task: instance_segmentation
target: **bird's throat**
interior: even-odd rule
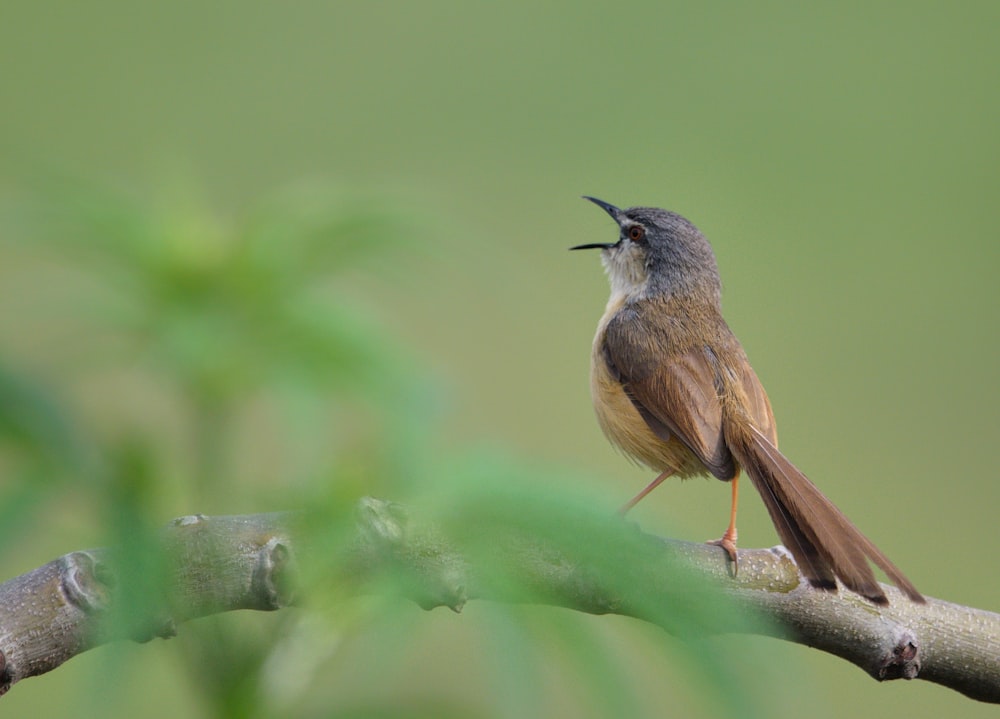
[[[623,302],[629,302],[645,297],[648,280],[648,273],[644,256],[633,248],[618,245],[608,249],[602,252],[602,261],[610,281],[612,301],[619,299]]]

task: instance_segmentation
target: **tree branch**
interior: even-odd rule
[[[71,552],[33,571],[0,584],[0,695],[21,679],[46,673],[70,658],[100,644],[124,638],[140,641],[174,635],[176,622],[234,609],[273,610],[293,604],[300,577],[298,555],[317,565],[319,558],[333,557],[327,567],[341,584],[355,591],[372,591],[369,581],[389,570],[406,578],[401,591],[423,607],[448,606],[458,612],[469,598],[543,602],[591,613],[618,613],[653,621],[671,631],[678,629],[646,611],[651,599],[663,609],[690,602],[700,589],[678,578],[678,561],[731,598],[738,611],[716,614],[699,632],[761,632],[814,647],[851,661],[878,680],[919,678],[945,685],[977,700],[1000,704],[1000,614],[929,598],[926,605],[913,604],[892,587],[885,587],[891,605],[879,608],[852,594],[816,591],[803,581],[790,555],[783,548],[739,550],[739,576],[731,577],[724,552],[710,546],[653,537],[617,520],[610,530],[628,538],[640,568],[623,584],[608,584],[600,567],[542,537],[524,535],[523,527],[500,530],[488,523],[476,526],[475,534],[451,533],[410,520],[399,505],[365,497],[357,505],[353,529],[333,543],[320,541],[299,522],[303,515],[287,514],[178,518],[162,531],[164,570],[158,580],[121,571],[119,557],[108,549]],[[767,625],[750,620],[757,612],[773,621]]]

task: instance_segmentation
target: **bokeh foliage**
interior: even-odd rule
[[[492,688],[478,701],[441,686],[422,698],[406,697],[377,670],[393,656],[429,641],[416,635],[422,618],[397,598],[407,587],[407,575],[388,573],[359,600],[328,577],[338,569],[321,558],[305,571],[306,619],[295,610],[280,619],[216,616],[181,628],[182,638],[169,644],[185,665],[194,704],[211,717],[345,715],[361,710],[365,716],[532,715],[552,701],[547,675],[554,671],[582,690],[576,711],[592,716],[642,714],[637,688],[608,655],[607,640],[568,610],[539,612],[520,606],[546,602],[546,588],[520,585],[505,569],[504,535],[510,547],[530,536],[606,577],[608,594],[624,594],[645,570],[637,534],[634,546],[609,529],[612,504],[573,489],[567,470],[532,465],[498,449],[436,450],[439,407],[424,387],[426,372],[366,314],[359,298],[341,289],[344,276],[368,262],[402,262],[392,239],[421,232],[418,222],[378,206],[349,201],[315,187],[286,194],[243,219],[224,223],[204,205],[151,206],[93,186],[61,183],[58,189],[22,202],[6,237],[23,262],[60,262],[104,288],[95,295],[81,282],[76,332],[107,337],[95,368],[131,366],[177,410],[174,426],[128,420],[99,432],[44,387],[8,371],[4,374],[2,435],[11,466],[5,487],[6,533],[25,535],[62,501],[48,474],[64,483],[87,480],[85,493],[104,543],[114,548],[122,574],[120,608],[108,618],[122,634],[143,635],[142,614],[129,608],[152,606],[164,594],[165,565],[158,550],[156,527],[165,520],[163,482],[187,484],[188,503],[213,502],[227,511],[224,498],[240,493],[260,511],[272,500],[307,512],[311,546],[327,547],[331,558],[353,530],[352,506],[359,494],[377,488],[398,493],[470,546],[469,562],[493,585],[490,594],[508,596],[515,604],[493,603],[478,621],[487,663],[478,670]],[[689,586],[695,601],[636,605],[634,610],[683,639],[673,645],[689,671],[706,684],[720,680],[726,687],[705,697],[708,704],[753,715],[759,710],[746,689],[748,678],[728,656],[709,650],[697,629],[726,604],[679,569],[675,585]],[[270,476],[263,488],[243,481],[241,453],[294,436],[297,446],[320,448],[295,477]],[[322,666],[339,660],[342,636],[367,635],[374,669],[362,671],[351,698],[317,698]],[[237,419],[255,402],[263,403],[283,431],[268,433],[240,427]],[[122,683],[135,680],[124,651],[112,647],[99,650]],[[67,348],[60,362],[87,365],[91,347]],[[119,701],[110,689],[87,702]],[[384,622],[394,627],[390,637],[371,630]]]
[[[175,515],[286,508],[371,493],[406,500],[420,496],[440,457],[472,464],[523,455],[576,492],[600,489],[611,508],[650,479],[607,446],[594,422],[586,392],[589,340],[607,293],[595,258],[571,257],[566,246],[607,238],[608,220],[576,197],[588,193],[619,204],[667,205],[696,221],[716,247],[724,284],[724,310],[772,397],[784,451],[929,594],[996,610],[1000,579],[964,554],[982,544],[1000,498],[992,473],[1000,389],[989,370],[1000,362],[995,205],[998,175],[997,3],[524,3],[487,4],[415,3],[26,3],[13,0],[0,9],[0,370],[5,437],[0,465],[4,577],[27,570],[70,548],[102,543],[112,506],[133,506],[147,528]],[[315,211],[403,216],[410,232],[374,239],[396,243],[292,291],[291,305],[335,304],[342,330],[401,372],[402,387],[384,388],[395,411],[386,417],[384,402],[315,376],[324,364],[263,375],[261,364],[282,364],[273,336],[253,338],[230,308],[240,292],[213,263],[235,260],[235,240],[276,205],[303,203],[302,178],[333,179]],[[440,715],[471,715],[505,686],[483,681],[486,609],[473,602],[461,618],[404,607],[391,614],[412,639],[403,655],[365,654],[365,646],[390,646],[396,624],[362,620],[333,644],[286,632],[281,616],[235,618],[249,643],[265,625],[319,661],[312,713],[373,682],[400,687],[399,712],[444,686],[458,699],[425,702]],[[919,713],[977,717],[996,713],[921,683],[875,685],[852,667],[799,646],[730,636],[715,649],[743,659],[772,716]],[[80,695],[92,696],[102,715],[209,715],[173,642],[156,642],[87,656],[3,699],[9,714],[59,716]],[[86,198],[123,219],[119,229],[203,238],[205,248],[171,247],[177,263],[157,279],[160,292],[220,280],[212,312],[181,331],[135,284],[154,275],[77,246],[70,255],[38,237],[37,212],[65,214]],[[649,715],[716,716],[719,708],[662,649],[671,643],[627,620],[568,618],[596,631]],[[694,539],[718,536],[727,498],[719,482],[684,482],[661,487],[634,515],[650,531]],[[749,547],[776,541],[765,511],[750,495],[741,504],[741,541]],[[580,681],[543,673],[548,715],[573,715]],[[193,344],[204,339],[233,350],[267,338],[266,357],[206,361]],[[215,383],[213,399],[200,408],[181,385]],[[112,657],[121,657],[122,679],[102,682]],[[49,180],[65,173],[85,181],[60,188]],[[246,311],[257,322],[284,306]],[[288,348],[287,362],[311,362]]]

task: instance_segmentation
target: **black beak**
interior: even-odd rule
[[[621,214],[621,210],[613,205],[593,197],[589,196],[583,196],[583,199],[590,201],[602,208],[618,223]],[[618,243],[591,243],[575,246],[570,248],[571,250],[594,249],[607,249],[615,246]]]
[[[596,198],[589,196],[583,196],[583,199],[590,201],[602,208],[617,222],[618,221],[622,211],[618,208],[611,204]]]

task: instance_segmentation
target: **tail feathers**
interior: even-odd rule
[[[804,576],[812,585],[822,589],[835,590],[837,578],[850,590],[877,604],[888,604],[887,599],[869,564],[868,559],[882,569],[892,582],[913,601],[923,603],[925,599],[895,565],[866,537],[861,533],[839,509],[761,433],[755,429],[746,430],[740,427],[726,437],[730,449],[761,495],[782,541],[792,554]]]

